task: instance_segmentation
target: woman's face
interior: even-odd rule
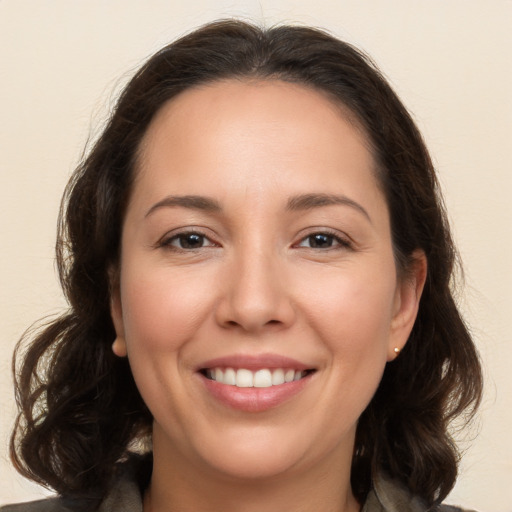
[[[421,273],[404,282],[397,280],[386,201],[375,178],[375,164],[363,134],[335,104],[321,94],[301,86],[275,81],[252,83],[225,81],[187,91],[164,106],[151,124],[142,143],[137,177],[123,226],[119,289],[113,295],[112,314],[118,337],[113,347],[118,356],[127,353],[138,388],[154,417],[154,456],[168,457],[185,472],[188,467],[246,479],[297,472],[315,467],[338,469],[350,466],[357,420],[375,392],[387,361],[395,358],[394,348],[404,346],[415,318],[422,281]]]

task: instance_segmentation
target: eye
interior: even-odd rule
[[[313,233],[304,238],[298,243],[298,247],[302,247],[316,249],[330,249],[340,247],[350,247],[350,243],[336,235],[326,232],[316,232],[318,233]]]
[[[200,249],[206,247],[213,247],[217,245],[203,234],[196,232],[183,232],[163,240],[162,239],[161,246],[181,250],[191,250]]]

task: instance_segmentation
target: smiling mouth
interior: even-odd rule
[[[215,381],[219,383],[240,388],[267,388],[301,380],[316,370],[297,370],[288,368],[281,368],[271,369],[265,368],[254,371],[243,368],[236,369],[215,367],[203,369],[199,372],[208,379]]]

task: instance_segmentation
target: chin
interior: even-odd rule
[[[263,480],[276,477],[294,472],[294,470],[299,463],[296,454],[291,454],[278,452],[274,449],[273,451],[262,451],[250,452],[247,450],[224,452],[222,457],[210,457],[204,462],[218,474],[234,480],[246,481]]]
[[[223,436],[217,436],[213,439],[204,440],[196,444],[196,454],[202,462],[203,467],[208,471],[213,471],[228,478],[244,480],[264,479],[293,472],[301,464],[306,448],[300,440],[289,435],[283,436],[281,432],[272,432],[272,427],[238,430],[225,432]]]

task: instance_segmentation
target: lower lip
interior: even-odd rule
[[[203,381],[206,388],[217,400],[231,408],[247,412],[262,412],[279,406],[286,402],[303,390],[305,386],[309,383],[312,373],[297,381],[294,381],[264,388],[251,387],[247,388],[241,388],[236,386],[223,384],[205,377],[201,375]]]

